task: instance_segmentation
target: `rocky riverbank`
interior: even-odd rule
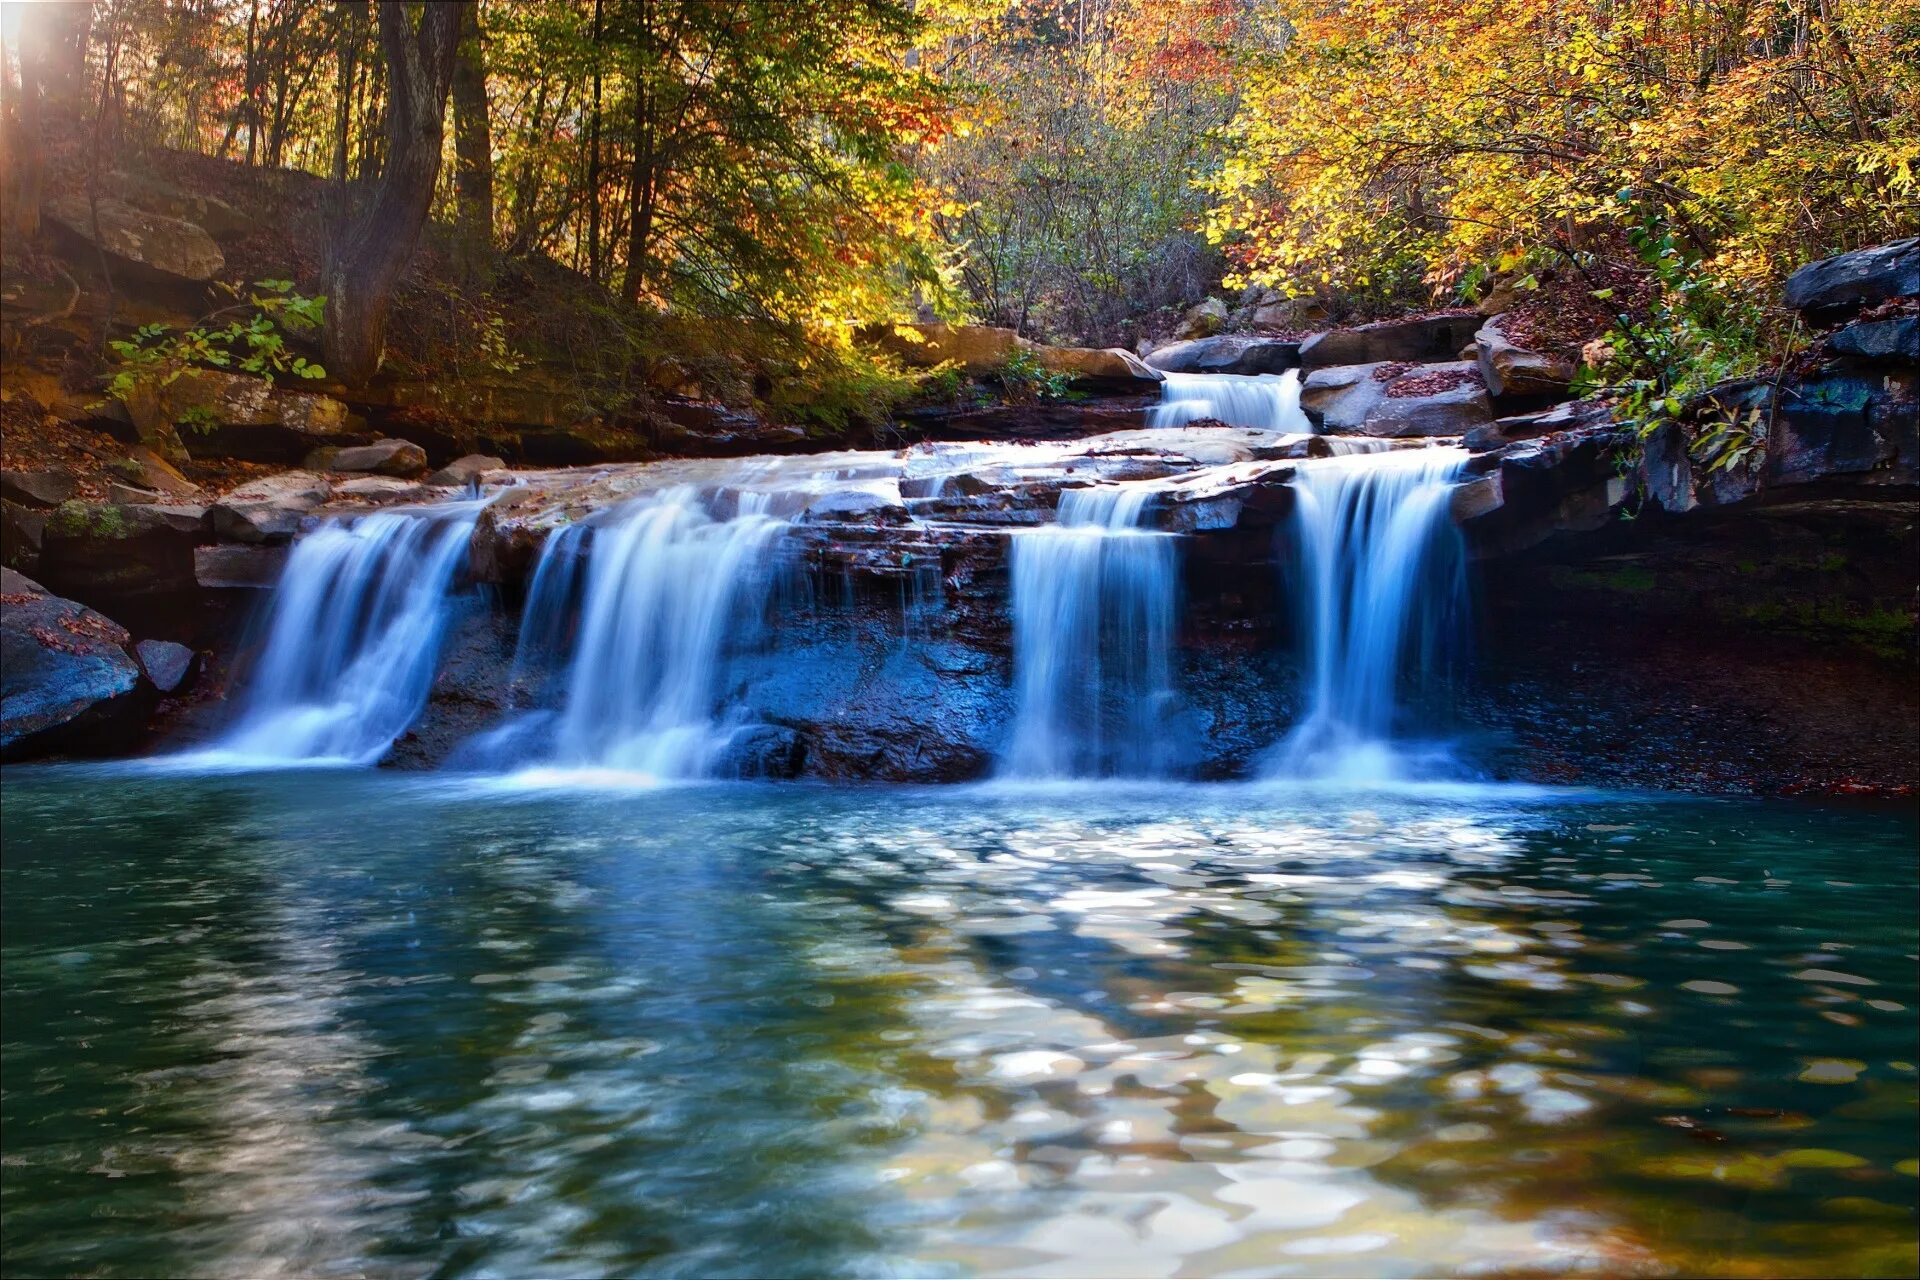
[[[781,643],[739,667],[739,708],[761,726],[747,773],[950,781],[988,773],[1011,718],[1008,531],[1051,521],[1063,490],[1122,480],[1151,484],[1153,525],[1182,535],[1181,773],[1239,777],[1298,715],[1297,645],[1281,593],[1298,465],[1336,449],[1410,447],[1458,436],[1472,452],[1452,507],[1479,569],[1477,662],[1455,686],[1455,721],[1485,767],[1504,776],[1741,791],[1901,792],[1920,775],[1913,734],[1915,516],[1920,484],[1919,244],[1908,242],[1810,267],[1795,282],[1796,303],[1811,318],[1841,322],[1802,365],[1773,380],[1717,387],[1645,438],[1596,402],[1563,402],[1571,369],[1508,342],[1496,318],[1450,314],[1289,339],[1222,334],[1134,355],[1035,348],[1002,331],[926,329],[887,341],[983,377],[1015,350],[1094,397],[1055,405],[992,403],[900,420],[906,447],[818,453],[804,437],[769,443],[764,422],[701,419],[699,458],[641,461],[587,447],[540,456],[508,424],[583,439],[532,383],[510,389],[519,407],[449,389],[489,431],[412,430],[360,403],[217,373],[192,375],[121,425],[129,466],[107,502],[81,500],[59,472],[8,472],[4,495],[7,580],[5,749],[9,759],[58,752],[113,753],[191,736],[219,718],[229,673],[246,658],[245,619],[302,529],[333,516],[461,498],[484,502],[462,580],[477,601],[458,623],[426,714],[395,748],[392,764],[430,766],[526,697],[509,682],[516,614],[543,541],[638,494],[690,484],[725,518],[750,491],[767,514],[791,523],[784,546],[798,601],[779,618]],[[1292,372],[1309,430],[1145,426],[1166,374]],[[198,452],[246,463],[299,463],[208,493],[182,473]],[[1699,443],[1730,412],[1748,429],[1733,461]]]

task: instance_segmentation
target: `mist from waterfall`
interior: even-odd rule
[[[240,714],[230,728],[206,750],[176,759],[260,766],[283,764],[370,764],[378,761],[421,713],[431,689],[450,610],[448,592],[465,560],[481,504],[470,502],[336,518],[295,543],[272,598],[261,657],[244,682]]]
[[[1464,544],[1448,513],[1451,489],[1468,454],[1460,448],[1416,448],[1303,462],[1296,473],[1293,529],[1297,551],[1297,617],[1306,642],[1305,714],[1274,752],[1268,769],[1273,776],[1379,782],[1446,768],[1445,752],[1410,735],[1400,691],[1438,674],[1463,618],[1466,589]]]
[[[1165,722],[1174,706],[1171,665],[1178,571],[1177,537],[1142,527],[1150,510],[1152,490],[1139,484],[1067,490],[1062,494],[1056,524],[1015,532],[1010,546],[1016,718],[1001,775],[1025,781],[1159,776],[1168,772],[1170,754]]]
[[[1300,371],[1290,370],[1282,374],[1243,375],[1227,374],[1165,373],[1161,390],[1162,402],[1149,410],[1149,427],[1170,428],[1201,420],[1215,420],[1238,427],[1310,434],[1313,429],[1300,407]]]

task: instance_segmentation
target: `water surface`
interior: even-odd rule
[[[1394,794],[1275,787],[907,790],[721,786],[602,792],[351,772],[196,777],[48,767],[5,774],[3,1228],[10,1275],[852,1275],[1913,1274],[1915,1258],[1915,824],[1907,816],[1806,806],[1439,788]]]

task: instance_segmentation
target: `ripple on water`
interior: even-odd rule
[[[325,789],[270,776],[202,778],[56,770],[9,775],[5,823],[5,1235],[21,1270],[93,1273],[679,1273],[1354,1274],[1534,1271],[1803,1274],[1912,1271],[1914,925],[1910,822],[1871,814],[1479,787],[855,790],[695,787],[632,790],[629,779],[401,780],[332,773]]]

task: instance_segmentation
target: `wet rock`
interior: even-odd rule
[[[1240,335],[1221,335],[1178,342],[1155,348],[1145,361],[1153,368],[1165,372],[1249,374],[1280,373],[1299,366],[1301,345],[1298,341]]]
[[[1302,367],[1309,369],[1390,361],[1428,362],[1449,360],[1473,338],[1482,321],[1477,314],[1466,313],[1381,322],[1314,335],[1301,344],[1299,356]]]
[[[10,569],[0,569],[0,758],[14,760],[61,750],[102,753],[126,749],[143,727],[148,701],[139,666],[127,650],[129,637],[122,628],[94,610],[55,595],[36,582]]]
[[[769,725],[752,725],[737,731],[727,744],[716,770],[720,775],[748,779],[790,779],[800,776],[806,760],[805,741],[798,732],[788,727]]]
[[[1384,395],[1369,408],[1358,430],[1364,435],[1393,438],[1458,436],[1492,421],[1492,406],[1473,362],[1456,363],[1420,365],[1388,382]]]
[[[801,517],[803,521],[811,523],[882,524],[904,524],[911,518],[901,502],[888,495],[866,490],[843,490],[822,495],[808,503]]]
[[[469,454],[428,475],[423,483],[438,487],[462,487],[478,481],[486,472],[500,470],[506,467],[505,461],[492,455]]]
[[[198,526],[184,532],[167,519],[138,506],[68,501],[53,513],[44,529],[37,574],[50,590],[99,607],[110,607],[132,599],[194,592],[193,548]]]
[[[185,645],[167,641],[149,639],[140,641],[134,647],[136,656],[149,681],[163,694],[172,694],[183,690],[197,672],[198,655]]]
[[[431,501],[444,496],[427,492],[420,483],[395,477],[374,475],[358,475],[337,485],[334,491],[334,497],[351,501],[380,504],[424,500]]]
[[[1785,287],[1785,305],[1823,323],[1890,298],[1920,294],[1920,237],[1911,237],[1817,261],[1800,268],[1789,278]]]
[[[1460,485],[1453,490],[1451,497],[1451,515],[1456,522],[1463,523],[1489,516],[1504,504],[1502,477],[1497,471]]]
[[[1359,430],[1369,412],[1385,395],[1390,376],[1377,376],[1386,366],[1377,363],[1345,365],[1313,370],[1303,378],[1300,402],[1303,412],[1316,427],[1326,432],[1350,432]]]
[[[783,454],[805,451],[811,444],[804,427],[770,423],[758,413],[713,401],[671,400],[661,401],[656,410],[668,425],[661,433],[661,445],[682,456],[743,456],[755,454]]]
[[[223,544],[196,547],[194,551],[195,580],[202,589],[216,590],[271,588],[276,583],[285,565],[289,550],[286,545],[246,545]]]
[[[1572,362],[1562,357],[1524,349],[1508,339],[1497,316],[1477,330],[1474,344],[1477,348],[1475,360],[1489,395],[1497,399],[1507,397],[1523,399],[1562,398],[1567,395],[1575,371]]]
[[[43,471],[0,471],[0,498],[28,507],[52,509],[73,497],[76,482],[70,474],[60,471],[47,470]]]
[[[365,472],[385,476],[409,478],[421,475],[429,469],[426,451],[418,445],[404,439],[389,438],[379,440],[370,445],[342,448],[331,458],[330,469],[335,472]]]
[[[266,379],[197,369],[164,388],[143,388],[128,396],[126,407],[144,443],[164,457],[171,452],[167,438],[178,439],[190,455],[275,463],[297,463],[317,446],[363,440],[343,403],[328,396],[280,389]]]
[[[222,251],[205,230],[191,222],[141,210],[115,197],[104,196],[92,202],[82,195],[61,196],[47,202],[43,211],[48,219],[83,240],[115,256],[166,276],[193,282],[209,281],[225,267]]]
[[[1876,361],[1920,362],[1920,315],[1907,315],[1882,320],[1857,322],[1838,331],[1828,341],[1828,348],[1834,354]]]
[[[1610,409],[1604,402],[1585,400],[1568,402],[1534,413],[1504,416],[1493,422],[1476,427],[1466,433],[1462,443],[1470,450],[1477,453],[1501,448],[1512,443],[1570,429],[1601,426],[1610,421]]]
[[[250,481],[227,494],[211,505],[209,515],[215,534],[238,542],[261,543],[289,541],[297,533],[304,518],[331,497],[331,488],[325,476],[313,472],[291,471]]]

